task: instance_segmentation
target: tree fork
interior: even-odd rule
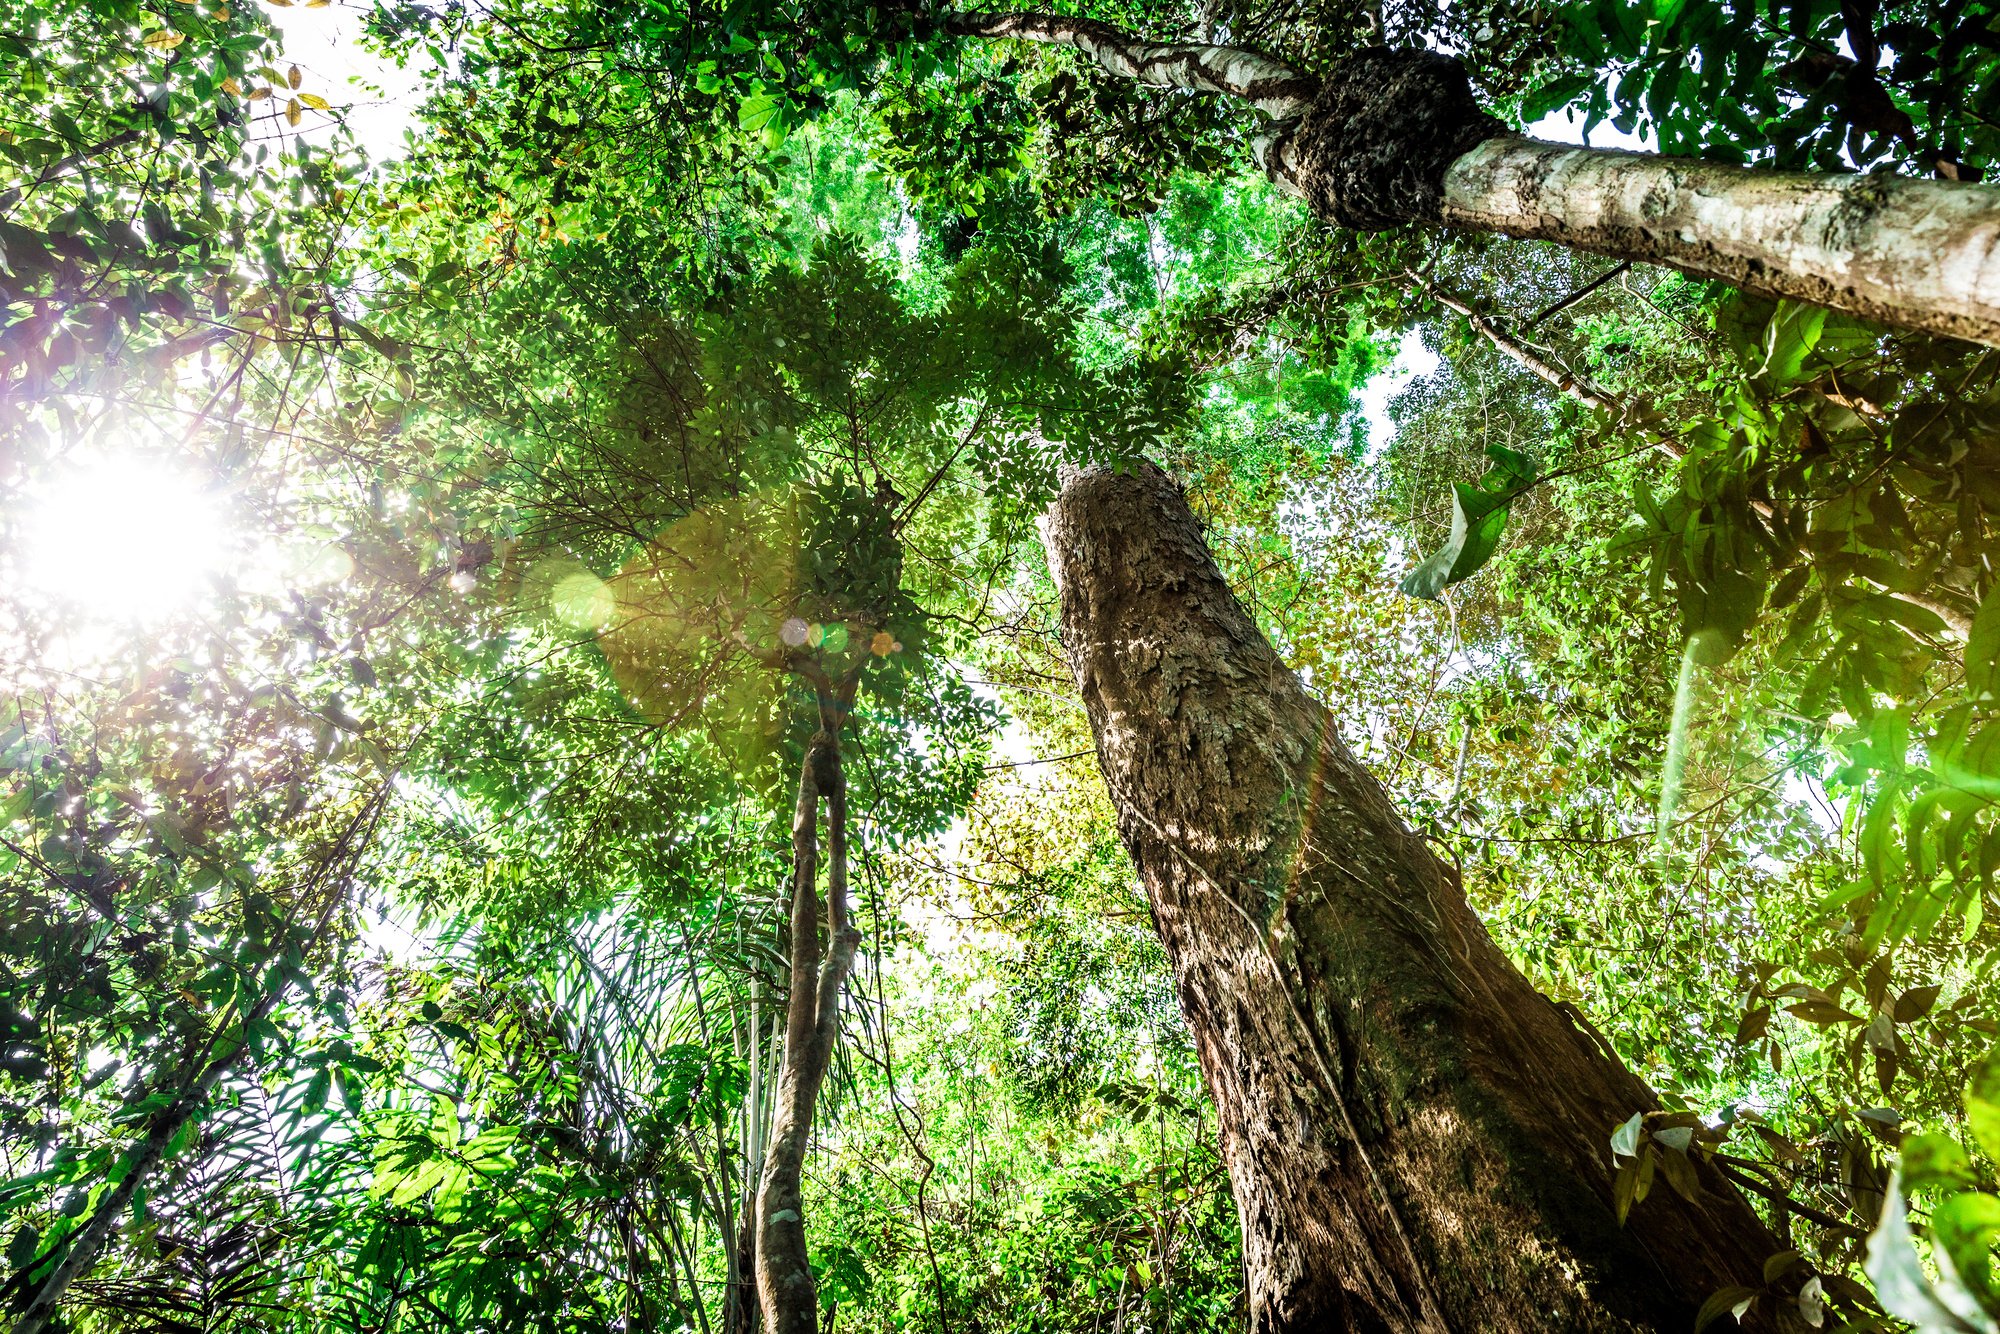
[[[1618,1224],[1608,1137],[1621,1120],[1659,1105],[1652,1094],[1510,965],[1467,904],[1456,877],[1401,820],[1381,787],[1342,744],[1330,717],[1286,668],[1227,587],[1177,486],[1151,467],[1073,475],[1043,525],[1061,597],[1063,632],[1126,843],[1147,891],[1220,1120],[1222,1149],[1240,1211],[1252,1330],[1257,1334],[1334,1330],[1687,1330],[1704,1299],[1728,1284],[1762,1289],[1762,1262],[1782,1247],[1715,1165],[1693,1153],[1698,1195],[1689,1201],[1662,1185]]]
[[[2000,347],[2000,187],[1958,181],[1786,172],[1654,155],[1551,144],[1516,136],[1478,105],[1460,61],[1428,51],[1370,48],[1336,60],[1322,79],[1254,50],[1201,43],[1152,43],[1100,23],[1041,13],[951,13],[940,20],[944,32],[960,36],[1015,39],[1071,47],[1115,75],[1158,86],[1213,92],[1248,102],[1272,118],[1258,155],[1275,182],[1304,197],[1317,216],[1336,225],[1372,229],[1418,222],[1544,240],[1628,260],[1658,264],[1765,295],[1811,302],[1891,325]]]

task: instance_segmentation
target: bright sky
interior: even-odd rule
[[[360,38],[368,5],[331,4],[315,9],[296,4],[284,7],[267,7],[266,11],[280,35],[282,64],[297,64],[304,75],[302,91],[318,93],[344,112],[345,119],[374,163],[400,155],[422,97],[414,65],[407,71],[363,48]],[[310,137],[324,140],[331,130],[321,117],[316,128],[310,120],[301,130]]]

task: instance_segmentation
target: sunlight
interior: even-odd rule
[[[226,547],[227,525],[213,496],[191,474],[159,459],[128,454],[72,468],[56,476],[31,502],[23,547],[25,584],[88,617],[143,622],[185,606],[219,568]]]

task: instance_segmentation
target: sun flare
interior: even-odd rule
[[[227,548],[227,522],[221,507],[195,476],[164,461],[142,455],[102,459],[63,471],[31,498],[23,533],[23,572],[27,585],[83,615],[120,620],[148,620],[186,606],[220,567]]]

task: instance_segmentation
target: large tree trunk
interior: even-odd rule
[[[1124,839],[1143,879],[1219,1114],[1223,1149],[1241,1216],[1252,1328],[1258,1334],[1343,1330],[1444,1331],[1688,1330],[1703,1299],[1728,1284],[1762,1287],[1761,1263],[1781,1246],[1713,1166],[1695,1154],[1696,1201],[1659,1187],[1618,1224],[1608,1136],[1634,1112],[1659,1106],[1648,1088],[1526,981],[1494,945],[1451,872],[1401,821],[1384,792],[1339,740],[1331,718],[1284,665],[1226,586],[1177,487],[1156,470],[1084,472],[1070,479],[1044,524],[1066,640]]]
[[[960,13],[944,18],[945,30],[967,36],[1024,40],[1074,48],[1113,74],[1149,84],[1214,92],[1249,102],[1273,119],[1259,151],[1275,181],[1304,196],[1318,216],[1337,225],[1374,229],[1418,221],[1543,240],[1668,267],[1770,296],[1797,298],[1893,325],[2000,346],[2000,186],[1876,176],[1787,173],[1694,160],[1556,145],[1515,137],[1476,104],[1460,62],[1428,51],[1372,48],[1337,61],[1323,80],[1258,52],[1204,43],[1151,43],[1103,24],[1041,13]]]

